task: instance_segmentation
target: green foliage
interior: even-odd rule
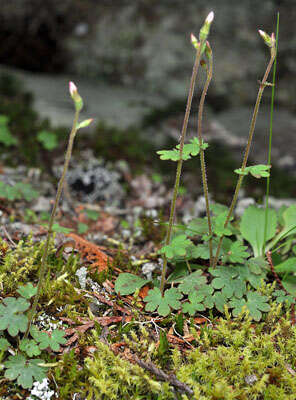
[[[147,283],[149,282],[148,280],[144,279],[132,274],[128,273],[121,273],[116,280],[115,285],[115,292],[121,295],[128,295],[133,293],[138,289],[139,289]]]
[[[30,332],[30,333],[35,340],[39,343],[38,347],[42,350],[49,348],[50,348],[54,351],[58,351],[60,349],[60,345],[64,344],[66,343],[66,339],[64,337],[64,332],[61,330],[56,329],[50,333],[44,332],[40,332],[36,327],[32,326]]]
[[[27,332],[29,320],[27,315],[30,305],[28,300],[36,294],[36,290],[30,282],[27,285],[19,287],[17,291],[22,297],[18,298],[10,297],[5,297],[0,305],[0,335],[7,331],[10,336],[17,337],[18,347],[13,350],[17,353],[5,360],[5,356],[7,356],[7,349],[15,347],[15,341],[12,341],[13,345],[5,338],[0,337],[0,351],[4,353],[4,360],[3,365],[5,369],[5,377],[10,380],[17,380],[18,385],[22,386],[24,389],[32,387],[33,381],[42,381],[46,376],[46,368],[39,365],[45,362],[41,359],[27,359],[25,354],[29,357],[33,357],[41,354],[43,349],[50,349],[54,351],[58,351],[61,344],[65,344],[64,332],[60,330],[54,330],[49,334],[46,332],[40,332],[36,326],[32,325],[30,331],[31,339],[21,334]]]
[[[273,292],[273,296],[276,298],[276,302],[279,303],[283,303],[287,302],[290,305],[295,303],[295,299],[293,296],[286,294],[286,292],[282,290],[276,290]]]
[[[24,352],[30,357],[36,356],[42,353],[36,341],[28,339],[24,339],[20,341],[20,343],[19,348]]]
[[[196,138],[191,139],[189,144],[184,144],[182,156],[182,160],[187,160],[194,156],[198,155],[200,151],[200,148],[198,138],[194,137]],[[171,150],[163,150],[157,151],[157,154],[159,154],[161,160],[165,160],[178,161],[180,160],[180,145],[177,145],[175,149]],[[201,147],[203,150],[207,149],[208,145],[207,143],[203,143]]]
[[[7,147],[12,146],[17,144],[17,140],[14,138],[10,131],[9,126],[8,128],[9,119],[8,117],[4,115],[0,115],[0,143],[4,144]]]
[[[192,242],[188,239],[187,240],[187,236],[182,234],[175,237],[174,237],[169,245],[166,245],[161,248],[160,253],[165,255],[168,259],[171,259],[175,257],[185,256],[189,246],[191,246]]]
[[[265,215],[265,211],[263,208],[259,208],[253,205],[251,205],[245,210],[241,220],[240,229],[242,235],[244,239],[248,241],[252,247],[255,257],[261,255],[264,242],[264,233]],[[267,241],[271,239],[275,236],[277,225],[277,215],[273,209],[268,210],[268,215],[267,230],[266,239]]]
[[[24,286],[20,286],[17,290],[17,294],[18,293],[24,298],[28,300],[32,297],[36,295],[37,291],[37,288],[33,286],[31,282],[30,282]]]
[[[11,336],[15,336],[19,334],[19,332],[25,332],[27,328],[28,321],[27,316],[22,313],[28,309],[30,305],[25,299],[21,298],[16,299],[12,297],[8,297],[3,299],[2,304],[0,304],[0,331],[7,330]]]
[[[241,168],[235,170],[234,172],[240,175],[248,175],[249,173],[256,178],[267,177],[271,176],[269,171],[271,167],[270,165],[264,165],[260,164],[258,165],[247,167],[245,168],[243,172]]]
[[[74,230],[73,229],[64,227],[58,224],[59,223],[54,223],[52,227],[52,231],[58,233],[62,233],[67,234]]]
[[[5,377],[10,380],[17,380],[18,385],[22,386],[24,388],[31,388],[33,384],[33,380],[40,382],[46,377],[46,369],[37,364],[43,363],[43,359],[27,359],[21,354],[19,354],[14,356],[10,356],[8,360],[4,364],[6,368]]]
[[[94,333],[94,343],[97,350],[90,359],[90,357],[85,360],[85,367],[87,374],[87,387],[85,395],[89,399],[93,398],[111,400],[124,399],[128,398],[132,400],[153,400],[160,399],[173,400],[175,397],[169,387],[168,383],[160,382],[136,364],[132,364],[118,356],[115,356],[106,344],[102,343],[96,333]]]
[[[256,321],[258,321],[261,319],[262,315],[261,311],[267,312],[271,309],[268,303],[268,298],[262,295],[257,292],[247,292],[246,298],[234,299],[229,302],[230,308],[233,308],[233,315],[236,316],[242,312],[244,307],[250,312],[250,316]]]
[[[147,303],[145,309],[147,311],[157,311],[159,315],[163,316],[167,316],[170,312],[171,308],[176,310],[180,309],[181,305],[180,300],[182,298],[182,294],[175,288],[167,289],[162,296],[159,288],[155,287],[155,288],[150,290],[144,300]]]
[[[50,151],[54,149],[58,146],[58,142],[56,133],[45,130],[41,130],[43,131],[38,132],[37,136],[37,140],[41,143],[44,148],[45,149]]]
[[[10,201],[18,200],[22,200],[23,199],[27,201],[31,201],[39,196],[38,192],[32,188],[31,184],[19,182],[12,186],[1,181],[0,182],[0,189],[1,197],[6,199]]]
[[[241,241],[236,241],[234,242],[228,239],[224,238],[223,245],[224,251],[227,244],[228,246],[229,244],[229,248],[225,253],[222,259],[223,259],[223,263],[229,262],[230,263],[242,263],[246,260],[245,259],[249,257],[249,253],[245,250],[247,250],[247,246],[244,246]]]
[[[94,210],[89,209],[85,209],[87,210],[84,210],[84,212],[88,218],[94,221],[97,221],[98,217],[99,219],[100,214],[99,212]]]
[[[207,281],[206,277],[202,275],[202,271],[201,273],[200,269],[189,275],[175,281],[176,283],[180,283],[178,287],[178,290],[185,294],[193,293],[195,292],[199,292],[200,288],[201,287],[205,285]]]

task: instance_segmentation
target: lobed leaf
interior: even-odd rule
[[[149,282],[148,280],[142,278],[132,274],[128,273],[121,273],[116,280],[115,285],[115,292],[118,294],[123,295],[127,295],[132,294],[138,289],[139,289]]]
[[[6,367],[5,378],[12,380],[17,380],[18,385],[22,386],[25,389],[31,388],[33,384],[33,380],[40,382],[46,378],[46,369],[43,367],[41,367],[37,364],[43,363],[43,359],[31,359],[27,360],[22,354],[17,354],[9,357],[8,361],[4,362],[4,366]]]
[[[8,333],[12,336],[16,336],[20,332],[25,332],[27,328],[28,320],[27,316],[22,313],[28,309],[30,305],[25,299],[21,298],[16,299],[12,297],[8,297],[3,300],[3,304],[0,304],[0,332],[7,329]]]
[[[159,288],[155,287],[149,291],[147,296],[143,300],[147,303],[145,309],[147,311],[157,311],[159,315],[163,316],[167,316],[171,312],[171,308],[175,309],[177,310],[181,308],[181,304],[180,299],[182,298],[182,294],[175,288],[172,288],[165,291],[163,297]]]

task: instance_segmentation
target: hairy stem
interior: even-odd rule
[[[179,160],[178,160],[176,173],[173,195],[171,203],[169,220],[167,232],[165,242],[165,246],[170,244],[173,226],[175,215],[176,201],[177,199],[180,181],[183,161],[182,158],[185,139],[188,124],[192,102],[195,84],[196,79],[199,67],[202,50],[204,43],[205,42],[201,42],[197,51],[191,78],[189,91],[184,119],[181,132],[179,152],[180,156]],[[163,257],[163,265],[162,269],[160,289],[163,296],[164,290],[165,282],[167,267],[167,259],[165,255]]]
[[[37,292],[34,298],[33,304],[29,314],[29,320],[27,330],[24,337],[27,338],[33,319],[35,315],[45,274],[46,272],[48,251],[51,237],[53,232],[52,229],[58,205],[62,192],[65,178],[68,168],[72,152],[74,140],[77,131],[77,127],[79,115],[79,111],[76,110],[74,119],[73,124],[69,138],[67,150],[65,156],[65,161],[63,169],[62,175],[59,182],[54,204],[50,217],[48,230],[44,248],[42,256],[37,287]]]
[[[207,44],[208,48],[209,60],[209,68],[207,68],[207,77],[202,93],[199,105],[198,116],[198,135],[200,150],[200,159],[202,175],[202,179],[203,189],[206,205],[206,211],[207,215],[209,236],[210,236],[209,242],[210,264],[212,266],[213,256],[212,233],[209,199],[208,188],[206,171],[205,154],[204,150],[202,147],[202,121],[204,105],[207,92],[212,78],[213,68],[213,62],[212,53],[208,43]]]
[[[271,100],[270,117],[269,138],[268,159],[267,164],[270,165],[271,163],[271,150],[272,144],[273,122],[274,101],[275,95],[275,80],[276,74],[277,56],[278,48],[279,26],[279,13],[277,13],[276,37],[276,54],[273,69],[273,78],[272,82],[273,84],[272,89]],[[270,176],[268,176],[266,183],[266,196],[265,213],[264,234],[264,238],[262,250],[262,256],[264,255],[267,235],[268,213],[269,203],[270,181]]]
[[[255,128],[258,113],[260,104],[264,90],[266,85],[267,79],[273,64],[276,55],[274,51],[271,52],[270,60],[268,64],[263,78],[260,84],[255,105],[251,122],[250,126],[248,139],[245,152],[242,164],[241,169],[242,173],[246,167],[251,145]],[[229,222],[236,204],[238,196],[243,180],[244,174],[240,174],[238,179],[234,194],[229,210],[224,226],[226,228]],[[225,236],[221,235],[213,264],[214,269],[216,267],[218,260],[223,238]]]

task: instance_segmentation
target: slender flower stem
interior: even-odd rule
[[[55,200],[53,208],[50,217],[48,231],[44,248],[39,271],[39,275],[37,287],[37,292],[34,298],[33,304],[29,314],[29,320],[27,330],[24,337],[27,337],[36,311],[44,278],[46,272],[48,251],[51,237],[53,232],[52,229],[59,201],[61,197],[62,192],[65,178],[71,157],[74,140],[77,130],[78,121],[79,115],[79,110],[76,109],[73,124],[70,135],[67,150],[65,156],[65,161],[63,169],[62,175],[59,182]]]
[[[165,246],[170,244],[173,226],[175,215],[176,201],[177,199],[180,181],[183,161],[182,158],[184,145],[186,134],[190,113],[195,84],[196,79],[201,59],[202,49],[204,45],[204,41],[201,41],[196,54],[194,65],[191,78],[189,91],[184,119],[181,134],[179,151],[180,157],[178,161],[177,166],[173,195],[171,203],[169,220],[167,232],[165,242]],[[164,290],[165,282],[167,267],[167,259],[165,255],[163,257],[163,264],[161,278],[160,290],[163,296]]]
[[[271,165],[271,150],[272,144],[273,122],[274,103],[275,93],[275,82],[277,62],[278,45],[279,29],[279,13],[277,13],[276,37],[276,55],[273,68],[273,78],[272,82],[273,84],[272,88],[271,101],[270,118],[269,141],[268,159],[267,163],[269,165]],[[268,213],[269,203],[270,181],[270,176],[267,177],[266,186],[266,196],[265,213],[264,236],[264,240],[262,250],[262,256],[264,255],[265,251],[265,247],[267,235]]]
[[[202,175],[203,192],[205,197],[207,218],[208,222],[208,227],[210,239],[209,240],[210,265],[212,265],[213,257],[212,232],[211,220],[210,213],[209,199],[207,179],[206,172],[206,167],[204,150],[202,147],[202,121],[204,105],[207,92],[212,78],[213,70],[213,63],[212,52],[209,44],[207,41],[207,53],[209,56],[209,68],[207,68],[207,77],[202,93],[199,105],[198,116],[198,135],[200,150],[200,159]]]
[[[275,57],[276,53],[271,48],[270,60],[267,67],[263,78],[260,84],[255,105],[249,131],[249,135],[243,160],[241,168],[242,173],[246,167],[255,128],[255,126],[260,104],[262,98],[263,92],[265,88],[268,76],[272,67]],[[240,174],[238,179],[234,194],[224,226],[226,228],[229,222],[237,201],[238,196],[243,180],[244,174]],[[219,241],[218,246],[213,264],[214,269],[217,264],[222,243],[223,237],[225,236],[221,236]]]

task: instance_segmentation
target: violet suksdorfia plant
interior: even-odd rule
[[[39,270],[39,274],[37,288],[37,292],[34,298],[33,304],[29,314],[29,318],[28,327],[26,332],[25,337],[27,337],[30,330],[30,327],[36,311],[39,298],[46,271],[47,259],[49,246],[53,231],[53,227],[56,213],[63,189],[64,184],[66,175],[71,157],[75,137],[78,130],[85,127],[89,126],[94,119],[88,119],[83,121],[79,123],[79,118],[80,112],[83,107],[83,100],[79,94],[76,86],[73,82],[69,82],[69,91],[74,103],[75,109],[75,113],[71,131],[69,137],[67,149],[65,155],[65,159],[63,168],[62,175],[59,182],[55,199],[50,218],[49,222],[47,235],[41,260],[41,264]]]

